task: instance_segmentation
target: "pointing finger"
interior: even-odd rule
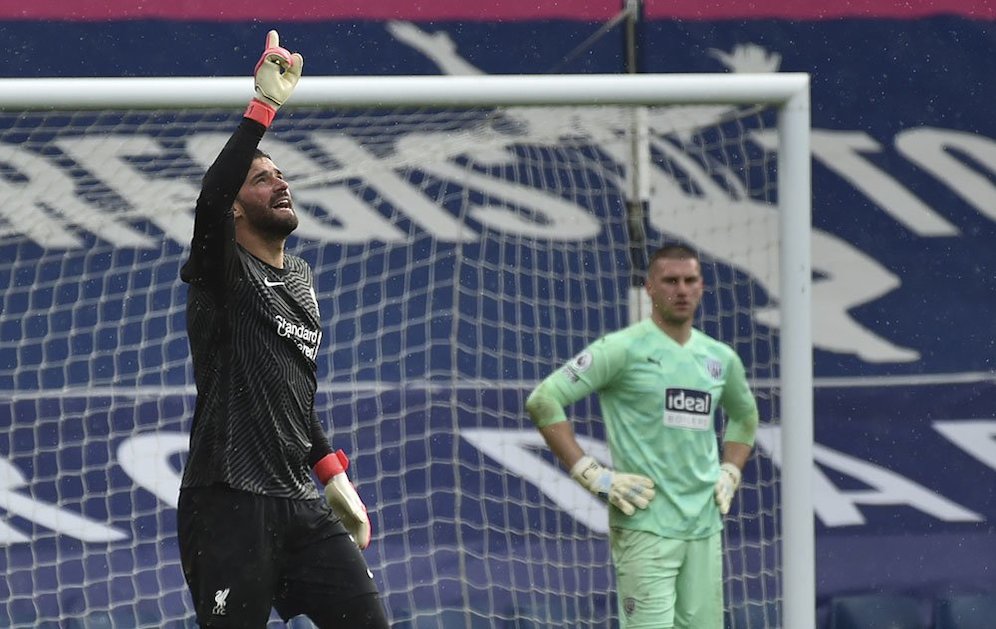
[[[266,46],[265,44],[266,49],[279,47],[279,36],[276,30],[270,30],[266,36]]]

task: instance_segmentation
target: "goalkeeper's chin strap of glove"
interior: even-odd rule
[[[644,510],[655,496],[654,483],[650,478],[640,475],[617,472],[603,466],[590,456],[586,454],[574,464],[570,471],[570,476],[590,492],[607,500],[628,516],[634,515],[637,508]]]
[[[730,509],[732,500],[741,482],[741,470],[733,463],[727,462],[720,465],[720,475],[715,485],[714,491],[715,495],[715,501],[722,515],[727,515]]]
[[[300,79],[303,67],[303,56],[297,53],[291,54],[287,49],[280,47],[278,31],[272,30],[267,33],[265,48],[254,70],[256,96],[250,102],[243,116],[252,119],[269,128],[278,109],[285,103]]]
[[[316,475],[325,487],[324,493],[328,504],[340,518],[360,549],[365,549],[371,541],[372,528],[365,506],[359,497],[354,486],[345,473],[349,465],[349,459],[341,449],[325,456],[313,468]]]

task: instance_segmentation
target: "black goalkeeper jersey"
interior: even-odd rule
[[[205,175],[197,205],[190,257],[181,270],[181,278],[188,283],[187,328],[198,395],[181,487],[195,487],[221,483],[257,494],[296,499],[318,498],[310,467],[330,449],[313,411],[316,386],[316,357],[322,334],[311,269],[302,259],[285,253],[283,269],[277,269],[254,257],[236,242],[232,205],[252,163],[254,152],[266,128],[245,118]]]

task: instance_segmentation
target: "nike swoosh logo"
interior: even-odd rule
[[[278,282],[271,282],[268,278],[264,278],[263,281],[264,285],[268,287],[282,286],[286,283],[282,281]]]
[[[651,357],[647,357],[647,361],[657,365],[662,366],[662,362]]]

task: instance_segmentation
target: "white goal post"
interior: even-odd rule
[[[777,206],[777,269],[772,269],[771,303],[777,310],[777,365],[775,381],[781,443],[770,446],[779,467],[779,539],[781,625],[787,629],[815,629],[815,557],[813,489],[813,429],[810,231],[811,225],[810,124],[809,76],[801,73],[733,75],[693,74],[494,76],[304,77],[270,133],[280,135],[282,118],[308,108],[351,110],[523,107],[620,107],[766,106],[774,113],[776,127],[769,135],[777,176],[769,202]],[[5,222],[0,228],[0,243],[12,258],[36,256],[34,245],[21,244],[10,236],[27,230],[12,219],[11,205],[17,203],[21,183],[14,161],[18,145],[33,132],[19,126],[19,111],[41,116],[46,112],[81,112],[91,125],[90,112],[106,110],[231,110],[239,113],[251,95],[251,80],[246,77],[215,78],[122,78],[0,79],[0,201]],[[6,479],[0,495],[0,561],[10,576],[23,569],[24,556],[8,551],[30,538],[2,522],[7,512],[26,518],[28,495],[14,492],[32,481],[12,453],[0,450],[0,477]],[[17,367],[0,373],[0,403],[10,410],[0,417],[0,426],[12,425],[8,447],[27,429],[16,422],[20,404],[44,405],[44,387]],[[16,328],[23,339],[35,338],[28,329],[35,302],[43,301],[40,312],[52,314],[54,307],[31,292],[30,281],[59,293],[58,278],[39,271],[34,280],[21,278],[25,271],[13,260],[0,263],[12,299],[24,296],[24,322]],[[133,387],[100,380],[100,369],[88,367],[98,385],[114,388],[110,395],[127,397],[137,407],[157,398],[155,377],[137,378]],[[11,577],[1,583],[12,601],[27,604],[21,598],[60,596],[59,592],[33,590]],[[181,342],[172,336],[173,324],[166,321],[168,343],[163,341],[162,364],[183,370]],[[54,508],[81,513],[89,523],[100,521],[100,514],[80,507],[77,499],[60,498]],[[58,350],[46,345],[39,350],[38,369],[52,368],[61,358]],[[19,360],[32,360],[34,341],[15,343],[4,348]],[[328,409],[337,408],[336,394],[357,389],[347,383],[333,382],[326,387]],[[61,371],[63,393],[74,387],[73,364]],[[368,401],[349,402],[351,409],[368,402],[375,413],[383,410],[383,403],[372,392]],[[453,364],[460,360],[465,340],[454,333]],[[518,380],[533,380],[545,374],[529,371],[515,372]],[[87,312],[75,312],[71,326],[86,326]],[[91,541],[85,552],[90,556],[101,553],[100,543]],[[51,514],[33,522],[68,523]],[[113,537],[93,533],[92,539],[114,545]],[[403,512],[404,508],[385,499],[385,508]],[[59,449],[59,443],[45,445],[35,436],[39,448]],[[356,291],[357,308],[363,308],[362,287]],[[85,558],[78,569],[86,573],[91,565]],[[412,285],[406,289],[420,294],[428,289]],[[462,403],[460,395],[450,392],[454,406]],[[60,542],[52,541],[53,553],[62,552]],[[85,288],[79,288],[79,300],[89,299]],[[105,610],[113,604],[97,601],[97,608]],[[134,255],[134,265],[144,264],[142,256]],[[363,357],[363,348],[354,349],[353,357]],[[161,519],[154,508],[145,516]],[[445,277],[446,281],[460,284],[460,278]],[[85,420],[78,431],[92,429]],[[84,491],[90,491],[91,481],[84,481]],[[73,402],[64,402],[64,409],[72,410]],[[61,480],[53,477],[51,492]],[[438,190],[440,199],[452,192]],[[432,396],[432,387],[427,385],[425,396]],[[379,358],[392,356],[390,347]],[[40,150],[41,158],[56,159]],[[404,326],[390,333],[405,334]],[[183,293],[170,293],[174,302]],[[169,403],[152,401],[162,409]],[[169,596],[182,596],[182,592],[170,591]],[[153,313],[151,297],[146,312]],[[525,172],[524,177],[543,176]]]

